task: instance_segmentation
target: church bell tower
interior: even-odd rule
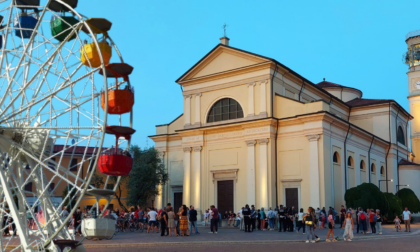
[[[420,30],[416,30],[411,32],[407,34],[406,39],[407,47],[407,51],[405,55],[405,62],[409,68],[407,73],[408,77],[409,101],[409,108],[410,114],[414,116],[414,119],[411,121],[410,134],[412,150],[413,154],[416,156],[413,161],[420,164]]]

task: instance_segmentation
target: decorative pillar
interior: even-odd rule
[[[254,140],[249,140],[251,141],[246,141],[247,147],[247,199],[247,204],[252,205],[252,204],[256,204],[255,175],[255,147],[256,141]]]
[[[184,96],[185,100],[184,117],[184,127],[187,127],[191,125],[190,113],[191,109],[190,110],[191,102],[191,95],[186,95]]]
[[[190,200],[190,176],[191,172],[190,170],[191,154],[191,148],[189,147],[187,147],[183,149],[184,151],[184,158],[183,162],[184,168],[183,190],[183,204],[188,205],[191,203]]]
[[[321,206],[320,205],[320,185],[319,181],[320,177],[319,174],[319,168],[318,139],[321,137],[318,135],[308,135],[307,138],[310,142],[309,147],[309,153],[310,151],[309,158],[310,162],[309,169],[309,178],[310,176],[309,184],[310,206],[315,207]]]
[[[193,204],[195,208],[197,211],[201,210],[201,201],[200,203],[201,195],[201,153],[202,147],[198,146],[193,148],[194,152],[194,175],[193,180],[194,180],[193,197]]]
[[[200,93],[196,94],[195,95],[195,120],[194,126],[199,127],[201,126],[201,122],[200,113],[201,115],[200,104],[201,104],[200,101],[201,100],[200,98],[202,94]]]
[[[254,90],[255,82],[247,85],[248,87],[248,117],[253,117],[255,115],[254,106]]]
[[[268,83],[267,79],[266,81],[260,82],[260,113],[259,115],[265,116],[269,115],[267,113],[267,103],[266,88],[266,84]]]
[[[269,198],[268,191],[268,153],[267,148],[268,150],[268,144],[269,140],[267,139],[259,139],[258,142],[260,147],[259,151],[260,156],[259,161],[259,182],[261,183],[259,187],[258,207],[260,208],[263,207],[267,209],[268,209],[268,196]]]

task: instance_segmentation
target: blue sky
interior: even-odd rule
[[[402,63],[402,55],[406,51],[405,36],[409,31],[420,29],[420,22],[417,22],[418,10],[418,1],[357,1],[321,1],[285,1],[281,0],[273,1],[192,1],[94,0],[82,0],[76,10],[89,17],[104,17],[114,23],[110,35],[121,51],[125,61],[136,67],[130,80],[136,89],[134,127],[137,131],[132,142],[144,148],[147,143],[147,135],[155,135],[155,125],[168,123],[182,113],[182,96],[180,86],[174,82],[179,77],[217,44],[223,34],[222,25],[226,22],[229,26],[227,31],[231,46],[276,59],[316,84],[323,79],[363,90],[363,98],[393,98],[408,110],[407,66]],[[152,147],[153,141],[148,139],[148,145]]]

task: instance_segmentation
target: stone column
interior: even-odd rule
[[[255,82],[247,85],[248,87],[248,117],[253,117],[255,115],[254,106],[254,90]]]
[[[183,149],[184,151],[184,158],[183,162],[184,168],[183,190],[183,204],[189,205],[191,203],[190,200],[191,200],[190,193],[190,184],[191,182],[190,177],[191,171],[190,167],[191,157],[191,148],[189,147],[187,147]]]
[[[266,89],[266,85],[268,82],[269,81],[264,81],[259,83],[260,85],[260,113],[259,115],[265,116],[269,115],[267,113],[267,102]]]
[[[196,127],[200,127],[201,125],[201,120],[200,115],[201,117],[200,103],[201,105],[200,100],[202,99],[200,99],[202,94],[200,93],[196,94],[195,95],[195,115],[194,126]]]
[[[308,135],[307,138],[310,142],[309,147],[309,153],[310,151],[309,158],[310,162],[309,169],[309,178],[310,176],[309,184],[310,206],[315,207],[321,206],[320,205],[320,187],[319,178],[320,180],[319,171],[319,166],[318,139],[321,137],[318,135]]]
[[[251,141],[246,141],[247,147],[247,204],[251,205],[256,204],[255,179],[255,147],[256,141],[254,140],[249,140]]]
[[[259,187],[258,208],[264,207],[266,210],[268,207],[268,197],[269,199],[268,190],[268,144],[269,140],[267,139],[260,139],[259,141],[258,139],[259,147],[259,152],[260,156],[259,161],[259,170],[258,174],[260,186]]]
[[[192,197],[194,200],[192,201],[194,206],[197,211],[201,210],[201,206],[200,202],[201,196],[201,153],[202,147],[198,146],[193,148],[194,152],[194,179],[193,177],[194,183],[193,182],[194,188],[190,191],[192,191]]]
[[[190,107],[191,105],[191,95],[187,95],[183,97],[185,98],[184,118],[184,127],[187,127],[191,125],[191,121],[190,117],[191,111]]]

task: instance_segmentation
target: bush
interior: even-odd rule
[[[402,209],[402,202],[400,198],[395,195],[391,193],[384,193],[384,195],[388,203],[389,207],[388,212],[386,213],[382,213],[382,215],[385,221],[390,222],[391,222],[394,220],[395,216],[400,216],[403,210]]]
[[[355,209],[359,207],[363,208],[364,210],[368,208],[371,209],[379,209],[384,214],[388,212],[388,203],[385,197],[382,193],[377,186],[371,183],[364,183],[358,186],[348,189],[345,194],[345,199],[347,207],[351,207]]]
[[[402,203],[402,208],[403,208],[407,207],[411,213],[416,213],[420,212],[420,202],[418,198],[414,192],[410,189],[409,188],[405,188],[400,190],[395,194],[401,199]],[[399,213],[401,216],[402,211]]]

